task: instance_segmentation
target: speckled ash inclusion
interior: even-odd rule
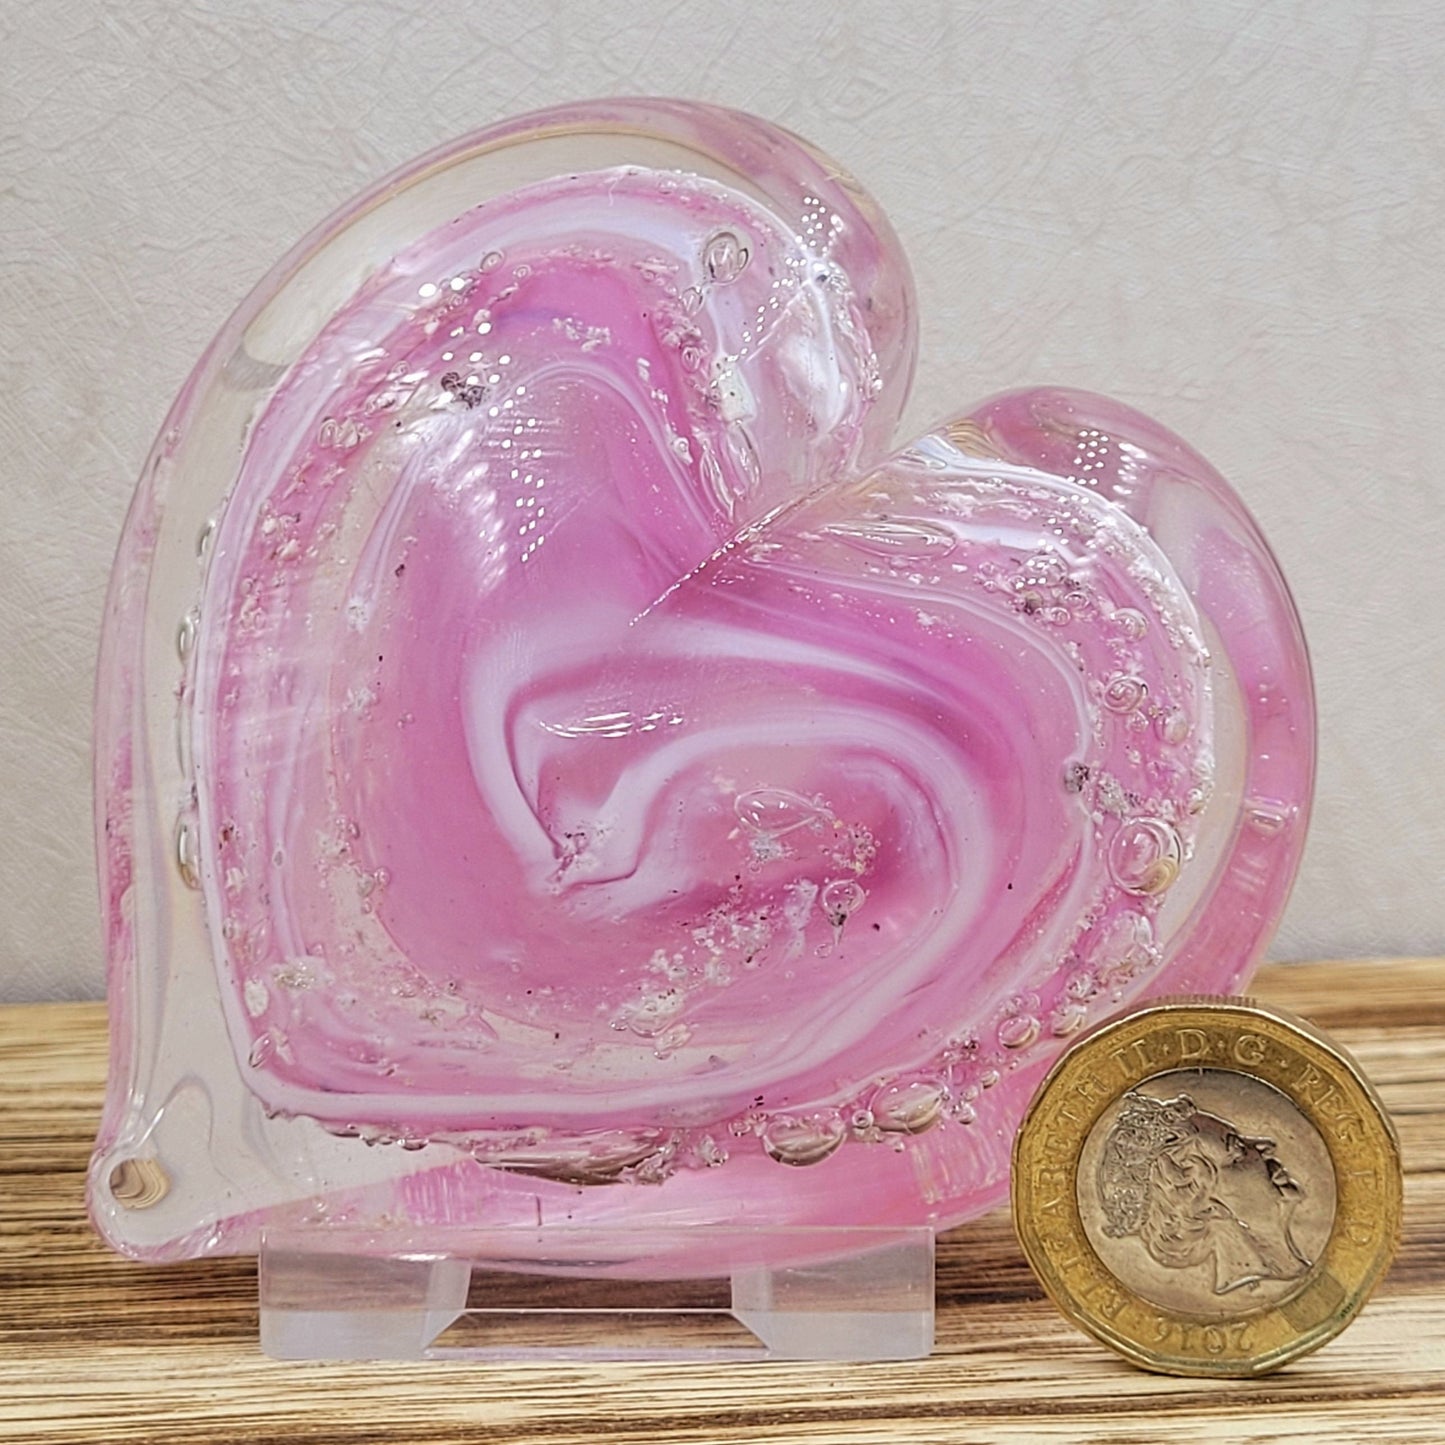
[[[410,240],[367,274],[263,396],[206,547],[203,593],[183,628],[185,743],[195,793],[176,825],[181,873],[202,896],[233,1065],[276,1129],[295,1121],[425,1152],[388,1200],[393,1213],[498,1218],[562,1189],[580,1219],[645,1218],[654,1200],[691,1218],[826,1217],[921,1219],[956,1219],[998,1197],[1011,1129],[1038,1074],[1079,1027],[1146,991],[1237,982],[1279,910],[1297,857],[1312,754],[1304,653],[1274,567],[1233,493],[1175,438],[1129,410],[1084,394],[1035,391],[1004,396],[887,456],[911,363],[911,318],[883,299],[908,294],[901,254],[832,180],[800,184],[792,211],[713,178],[632,165],[564,174],[503,193]]]
[[[1005,1045],[1079,1026],[1089,997],[1156,958],[1154,914],[1183,867],[1213,780],[1208,659],[1190,599],[1148,533],[1078,482],[974,457],[934,436],[855,483],[801,467],[788,422],[807,407],[806,440],[840,471],[848,461],[875,381],[857,302],[829,262],[826,232],[809,242],[718,185],[633,169],[557,181],[479,209],[402,254],[342,311],[261,416],[218,536],[210,588],[221,629],[198,684],[201,859],[236,1035],[255,1088],[279,1109],[516,1150],[510,1126],[572,1133],[637,1128],[755,1132],[777,1158],[808,1163],[854,1132],[918,1131],[952,1105],[962,1044],[1019,988],[1034,993],[999,1025]]]

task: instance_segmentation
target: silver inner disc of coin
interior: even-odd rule
[[[1136,1085],[1109,1105],[1088,1135],[1078,1163],[1077,1194],[1083,1228],[1099,1259],[1130,1292],[1161,1308],[1209,1320],[1230,1318],[1279,1305],[1303,1289],[1330,1237],[1336,1210],[1336,1180],[1329,1151],[1316,1127],[1284,1093],[1247,1074],[1220,1068],[1165,1071]]]

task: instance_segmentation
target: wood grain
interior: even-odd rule
[[[1313,1019],[1353,1051],[1382,1094],[1399,1127],[1407,1170],[1405,1239],[1400,1258],[1379,1292],[1345,1336],[1281,1374],[1258,1382],[1200,1382],[1139,1374],[1063,1323],[1034,1284],[1002,1212],[988,1216],[939,1240],[938,1348],[928,1361],[876,1365],[284,1364],[258,1353],[254,1262],[229,1259],[150,1269],[111,1256],[90,1231],[83,1209],[83,1174],[100,1105],[106,1056],[101,1005],[35,1005],[0,1008],[0,1439],[39,1442],[135,1442],[328,1445],[390,1441],[413,1445],[512,1442],[558,1445],[771,1441],[972,1445],[976,1442],[1329,1441],[1438,1442],[1445,1438],[1445,959],[1265,968],[1254,993]]]

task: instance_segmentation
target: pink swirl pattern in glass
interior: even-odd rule
[[[674,102],[608,102],[523,118],[418,162],[325,225],[257,289],[199,366],[148,466],[117,565],[102,666],[97,756],[117,1050],[91,1190],[96,1221],[116,1246],[152,1259],[251,1248],[268,1220],[459,1225],[956,1222],[1000,1200],[1013,1129],[1038,1078],[1080,1027],[1144,995],[1238,987],[1278,921],[1303,841],[1313,762],[1313,699],[1297,620],[1270,554],[1234,492],[1181,441],[1124,406],[1080,393],[1029,390],[996,398],[891,451],[915,355],[911,287],[898,242],[857,184],[786,134],[748,116]],[[707,1273],[705,1230],[693,1253],[653,1261],[658,1272]]]

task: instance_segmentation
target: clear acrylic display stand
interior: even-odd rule
[[[260,1251],[260,1324],[262,1350],[281,1359],[895,1360],[925,1357],[932,1349],[934,1317],[934,1233],[927,1226],[576,1228],[549,1225],[443,1232],[413,1239],[327,1226],[265,1232]],[[648,1279],[649,1261],[679,1258],[700,1246],[722,1266],[710,1280]],[[778,1265],[779,1258],[808,1262]]]

